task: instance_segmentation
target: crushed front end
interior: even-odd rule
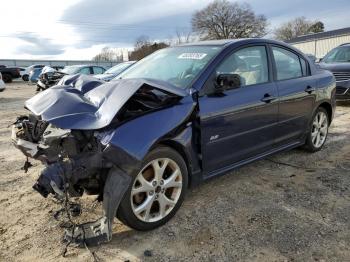
[[[63,85],[49,88],[26,101],[25,107],[30,111],[29,115],[19,117],[13,125],[12,130],[12,140],[14,144],[27,158],[31,158],[41,161],[45,166],[33,187],[38,192],[45,198],[50,194],[63,202],[67,203],[68,197],[79,197],[85,194],[98,195],[97,199],[102,201],[103,213],[100,220],[79,225],[66,232],[66,238],[68,242],[74,241],[82,244],[95,245],[112,240],[112,224],[120,203],[131,184],[132,179],[131,174],[141,167],[142,160],[154,142],[170,133],[188,118],[194,107],[193,103],[177,105],[180,98],[184,97],[186,92],[165,84],[143,79],[129,79],[114,81],[107,83],[82,76],[73,76],[65,79]],[[147,136],[138,136],[134,133],[151,126]],[[168,118],[172,116],[170,121],[166,121],[167,125],[159,125],[159,118]],[[139,138],[138,143],[134,143],[135,137]]]
[[[50,193],[57,199],[63,202],[67,201],[69,197],[81,197],[83,193],[97,195],[99,200],[103,200],[103,205],[104,211],[102,217],[96,221],[82,224],[66,231],[65,238],[68,242],[74,241],[78,244],[97,245],[111,240],[112,236],[112,223],[116,213],[116,210],[130,182],[130,177],[117,167],[103,157],[103,151],[105,147],[97,140],[98,132],[85,130],[71,130],[58,128],[48,123],[33,115],[19,117],[12,127],[12,140],[14,144],[26,157],[40,160],[45,166],[32,188],[46,198]]]

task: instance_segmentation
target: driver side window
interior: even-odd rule
[[[239,75],[241,82],[241,86],[247,86],[251,85],[264,83],[268,82],[268,64],[266,48],[265,46],[254,46],[241,49],[235,52],[226,58],[217,69],[216,72],[217,75],[222,74],[235,74]]]

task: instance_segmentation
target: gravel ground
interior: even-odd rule
[[[114,234],[112,242],[92,249],[100,261],[278,261],[350,261],[350,106],[337,106],[336,118],[332,124],[327,142],[323,150],[312,155],[299,149],[273,156],[246,166],[228,175],[213,179],[190,191],[182,207],[170,222],[158,229],[148,232],[138,232],[130,229],[115,220]],[[61,207],[51,199],[44,199],[31,188],[42,167],[39,162],[33,162],[34,166],[26,175],[21,168],[25,160],[22,154],[11,145],[9,126],[18,115],[25,112],[23,102],[35,93],[35,87],[19,82],[15,82],[7,85],[8,89],[0,94],[0,254],[0,261],[92,261],[92,256],[88,250],[70,247],[65,258],[60,255],[64,247],[61,241],[63,232],[52,214]],[[81,200],[85,211],[81,219],[90,219],[97,216],[101,206],[95,203],[93,197],[85,197]]]

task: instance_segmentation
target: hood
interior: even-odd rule
[[[322,62],[318,64],[319,67],[323,69],[328,70],[332,72],[350,72],[350,63],[324,63]]]
[[[74,75],[65,75],[57,84],[57,85],[62,86],[69,86],[74,87],[74,88],[79,90],[82,94],[84,94],[101,85],[105,83],[104,81],[99,80],[92,76],[80,74],[76,74]]]
[[[142,86],[147,85],[182,97],[187,95],[187,91],[175,87],[165,82],[156,81],[147,79],[130,79],[116,80],[108,83],[104,83],[85,93],[83,87],[75,88],[74,84],[80,82],[75,79],[70,85],[56,86],[48,89],[38,94],[25,102],[25,107],[44,120],[60,128],[67,129],[93,130],[103,128],[110,124],[117,113],[123,106]]]

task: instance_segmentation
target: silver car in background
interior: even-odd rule
[[[128,62],[123,62],[116,65],[112,67],[106,71],[102,74],[94,75],[94,77],[100,80],[103,80],[107,82],[113,79],[123,72],[135,63],[137,62],[135,61],[126,61]]]

